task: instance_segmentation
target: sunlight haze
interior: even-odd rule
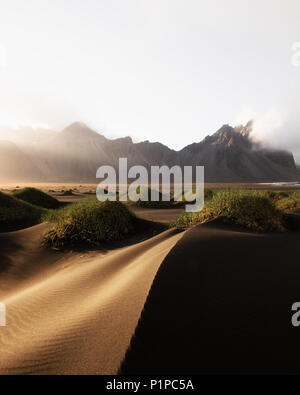
[[[168,0],[89,0],[85,1],[37,0],[0,0],[0,123],[11,125],[27,124],[40,125],[59,130],[76,121],[82,121],[107,137],[132,136],[135,141],[149,140],[162,142],[172,148],[179,149],[192,142],[197,142],[226,123],[234,125],[240,121],[247,122],[250,115],[254,114],[260,125],[267,124],[266,129],[258,132],[272,144],[293,150],[296,158],[300,159],[300,144],[298,136],[300,91],[300,68],[292,65],[292,44],[300,40],[300,4],[298,0],[281,1],[277,0],[214,0],[210,1]]]

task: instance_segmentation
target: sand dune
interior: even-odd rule
[[[300,300],[299,279],[300,275],[299,254],[300,256],[299,232],[284,234],[255,234],[222,226],[218,221],[204,226],[196,227],[188,231],[176,245],[161,265],[152,287],[141,318],[121,372],[127,374],[215,374],[242,373],[269,374],[300,373],[300,366],[298,348],[299,330],[291,325],[292,305]],[[299,225],[299,216],[293,220]]]
[[[180,208],[154,209],[150,209],[138,207],[131,207],[130,209],[141,218],[151,221],[167,224],[174,221],[184,212],[184,208]]]
[[[38,276],[46,276],[49,271],[53,270],[52,264],[56,262],[61,258],[65,259],[72,254],[69,253],[65,254],[45,249],[41,247],[42,236],[49,226],[46,222],[45,223],[23,230],[7,233],[0,233],[0,299],[5,296],[9,295],[10,293],[14,294],[18,288],[25,284],[27,287],[30,281],[35,282]]]
[[[44,224],[20,231],[0,235],[0,301],[7,304],[7,327],[0,327],[0,374],[114,374],[119,371],[126,374],[261,373],[300,373],[300,367],[297,350],[298,330],[291,325],[291,305],[300,300],[299,283],[300,270],[299,215],[293,215],[294,232],[284,234],[256,234],[223,225],[217,221],[193,228],[184,233],[169,230],[143,242],[109,251],[73,252],[66,253],[51,251],[41,247],[41,236],[49,225]]]
[[[49,252],[40,247],[40,238],[47,225],[43,224],[26,230],[1,235],[0,300],[7,305],[7,326],[0,328],[0,374],[112,374],[116,373],[128,347],[141,313],[148,293],[158,268],[166,256],[182,235],[171,229],[141,243],[105,253],[96,252],[83,254],[77,253],[62,254],[53,251]]]

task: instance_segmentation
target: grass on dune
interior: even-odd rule
[[[284,196],[276,202],[276,206],[281,210],[286,211],[296,211],[300,210],[300,191],[291,191]]]
[[[160,191],[156,191],[158,192],[158,201],[152,201],[151,199],[152,195],[152,191],[151,188],[138,186],[136,189],[136,193],[138,194],[142,194],[141,191],[146,195],[148,200],[144,201],[140,199],[136,201],[131,200],[128,193],[124,195],[122,195],[122,202],[131,206],[141,207],[144,208],[151,208],[156,209],[169,208],[174,207],[175,202],[173,198],[171,198],[168,202],[165,198],[164,200],[164,196]],[[117,194],[117,200],[120,201],[121,197],[121,196],[118,191]],[[125,195],[125,202],[123,199]]]
[[[291,192],[289,191],[272,191],[269,190],[265,191],[260,191],[261,195],[269,199],[274,203],[278,202],[283,199],[289,197],[289,196]]]
[[[158,201],[152,201],[151,198],[152,193],[151,188],[148,188],[146,192],[148,197],[148,201],[145,201],[139,200],[136,202],[130,202],[134,205],[138,207],[156,209],[177,208],[182,207],[186,204],[192,204],[196,201],[188,201],[186,198],[188,197],[183,194],[182,199],[177,201],[172,194],[170,200],[166,201],[164,199],[164,195],[159,190],[158,193]],[[210,189],[205,188],[204,192],[205,200],[210,200],[213,196],[214,192]],[[195,193],[195,191],[191,189],[191,193]],[[137,190],[138,194],[140,191],[138,188]]]
[[[68,189],[70,190],[62,190],[61,192],[61,196],[74,196],[73,189]]]
[[[210,201],[213,197],[215,193],[212,189],[206,188],[204,188],[204,198],[205,202]],[[189,192],[188,192],[186,196],[184,194],[183,197],[183,202],[186,203],[191,203],[191,204],[195,203],[195,200],[189,201],[187,199],[188,195],[192,194],[191,193],[195,194],[196,193],[196,189],[194,188]]]
[[[284,212],[277,208],[274,202],[268,197],[259,191],[232,190],[216,192],[211,199],[205,202],[205,207],[200,213],[184,213],[175,221],[175,226],[182,229],[187,228],[194,225],[201,224],[220,218],[225,221],[257,232],[279,231],[281,232],[285,230],[285,217]]]
[[[79,244],[88,244],[95,245],[105,242],[121,239],[134,232],[136,219],[121,202],[109,202],[100,203],[95,197],[57,209],[49,209],[49,207],[59,207],[59,202],[47,194],[33,188],[25,188],[14,193],[12,196],[0,192],[0,231],[4,232],[29,227],[44,221],[54,222],[54,227],[46,234],[45,243],[57,248]],[[193,225],[208,222],[214,219],[221,218],[225,221],[256,231],[283,231],[286,225],[284,212],[300,210],[300,191],[261,191],[239,190],[213,191],[205,188],[205,207],[201,213],[184,213],[175,221],[175,226],[179,228],[186,228]],[[158,202],[128,202],[134,205],[150,208],[175,208],[188,203],[185,198],[182,202],[177,202],[173,199],[169,202],[164,202],[160,193]],[[151,191],[149,188],[148,193],[150,198]]]
[[[283,211],[295,211],[300,210],[300,193],[299,189],[294,191],[261,191],[262,195],[267,197],[268,198],[275,204],[277,208]]]
[[[50,221],[54,222],[54,226],[45,236],[45,244],[52,247],[57,248],[73,247],[81,245],[86,245],[97,246],[103,243],[122,239],[134,232],[134,227],[136,218],[121,202],[100,202],[94,199],[90,199],[83,202],[73,204],[68,207],[55,211],[51,211],[48,215],[46,219]]]
[[[170,208],[174,207],[177,202],[174,201],[174,197],[173,199],[172,196],[170,200],[164,200],[164,196],[160,191],[156,191],[158,192],[158,201],[152,201],[151,199],[152,191],[149,187],[146,192],[147,193],[148,201],[146,201],[138,200],[137,202],[133,202],[134,205],[138,207],[146,208],[161,209],[166,208]]]
[[[46,210],[40,207],[38,207],[9,195],[0,192],[0,232],[6,232],[28,227],[35,225],[42,222],[43,215],[46,213]]]
[[[13,196],[16,198],[31,204],[37,206],[49,209],[54,209],[59,207],[60,205],[59,201],[53,197],[36,188],[24,188],[13,192]]]

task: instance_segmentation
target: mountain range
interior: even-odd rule
[[[0,183],[11,182],[97,182],[96,171],[100,165],[111,165],[118,169],[118,158],[127,157],[129,166],[142,165],[149,169],[153,165],[182,166],[205,165],[205,182],[279,182],[300,181],[300,172],[296,165],[292,152],[267,148],[255,142],[251,136],[252,128],[252,121],[245,126],[232,127],[226,124],[213,134],[208,136],[200,142],[189,145],[179,151],[175,151],[160,143],[152,143],[148,141],[134,143],[130,137],[115,139],[109,139],[91,129],[83,123],[76,122],[59,132],[42,129],[36,130],[25,128],[16,132],[12,130],[6,131],[5,136],[9,136],[10,141],[0,140]]]

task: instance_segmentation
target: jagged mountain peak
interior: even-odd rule
[[[74,122],[62,130],[60,134],[66,136],[74,138],[87,138],[85,137],[99,138],[105,140],[106,140],[106,138],[100,134],[96,132],[87,126],[85,123],[81,122]]]
[[[233,127],[227,124],[223,125],[220,129],[215,132],[214,134],[206,136],[202,141],[198,143],[194,143],[184,148],[182,151],[190,150],[194,152],[209,146],[217,146],[225,149],[234,147],[239,148],[244,148],[251,149],[254,147],[254,143],[251,137],[253,123],[251,121],[244,125],[240,125]]]
[[[111,140],[94,131],[81,122],[75,122],[57,134],[44,145],[40,145],[34,149],[27,149],[26,152],[50,181],[95,181],[96,171],[100,165],[106,165],[117,166],[119,157],[127,157],[130,165],[159,166],[166,165],[170,167],[176,165],[183,166],[205,166],[205,176],[206,182],[260,182],[283,181],[296,181],[300,180],[300,174],[296,167],[293,155],[287,151],[267,149],[255,142],[252,137],[253,122],[249,121],[246,125],[239,125],[235,127],[224,125],[216,132],[200,142],[192,144],[179,151],[175,151],[160,143],[152,143],[148,141],[134,143],[130,137]],[[8,161],[10,149],[2,144],[2,150]],[[23,158],[24,163],[29,161]]]
[[[225,148],[230,148],[234,147],[239,148],[246,148],[251,149],[253,146],[253,142],[251,136],[253,122],[251,121],[244,126],[240,125],[233,127],[227,124],[222,126],[218,131],[204,140],[206,143],[223,146]]]

